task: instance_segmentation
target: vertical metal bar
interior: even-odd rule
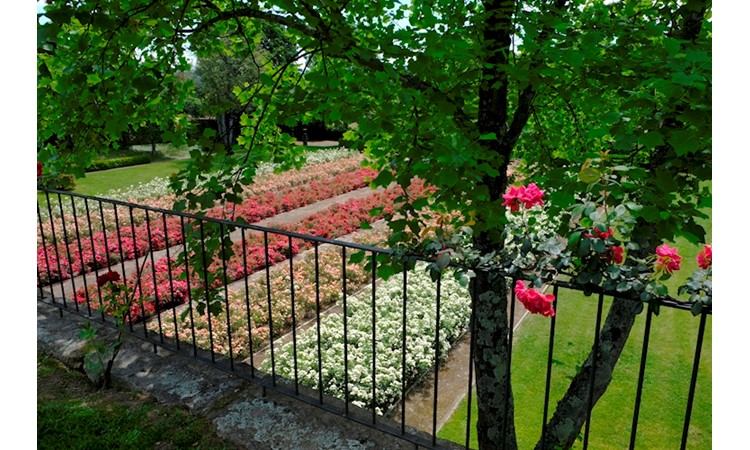
[[[315,271],[315,287],[316,309],[317,346],[318,370],[318,381],[319,403],[323,405],[323,387],[322,370],[323,372],[322,361],[321,334],[321,316],[320,293],[319,266],[319,243],[315,240],[314,245]]]
[[[89,292],[86,277],[87,272],[83,255],[81,239],[78,225],[77,220],[77,214],[75,202],[75,196],[70,196],[73,213],[75,233],[81,267],[81,271],[82,275],[87,307],[88,315],[91,316],[91,308]],[[78,307],[76,306],[76,307],[78,311]]]
[[[158,325],[160,343],[164,344],[161,316],[161,310],[159,302],[158,289],[158,282],[156,276],[156,269],[150,222],[149,212],[146,208],[145,215],[148,241],[151,264],[153,285],[154,287],[155,311]],[[145,311],[142,311],[144,326],[145,327],[146,320]]]
[[[38,203],[37,206],[37,211],[43,251],[47,270],[48,283],[53,304],[55,303],[55,297],[54,295],[52,275],[49,261],[48,248],[47,250],[46,239],[44,233],[43,221],[41,215],[41,211]],[[40,286],[40,292],[42,292],[41,289],[41,283]]]
[[[190,254],[187,247],[187,241],[184,220],[184,216],[180,216],[181,235],[182,237],[185,268],[186,279],[188,300],[188,306],[190,321],[191,332],[193,351],[194,356],[197,356],[197,348],[192,300],[192,290],[190,282]]]
[[[635,446],[637,429],[644,378],[647,358],[649,341],[651,324],[653,311],[653,307],[651,302],[649,302],[644,333],[644,338],[641,357],[637,387],[636,397],[634,407],[634,411],[631,429],[630,444],[629,448],[634,450]]]
[[[223,223],[220,223],[220,230],[222,257],[222,261],[223,279],[226,310],[227,322],[227,334],[229,350],[230,366],[231,370],[234,370],[234,362],[231,333],[231,324],[229,300],[227,270],[226,259],[226,248],[224,236],[225,231]]]
[[[507,347],[508,358],[506,374],[504,411],[502,431],[502,444],[501,448],[505,448],[506,442],[507,428],[509,427],[508,420],[509,399],[511,392],[511,375],[512,353],[513,330],[514,324],[514,315],[516,298],[515,291],[512,287],[515,283],[515,279],[511,279],[511,293],[510,310],[508,318],[509,328],[508,339],[506,343]],[[505,277],[502,282],[506,282]]]
[[[290,277],[290,290],[291,302],[292,324],[293,353],[294,369],[294,376],[295,394],[299,396],[298,371],[297,342],[296,335],[296,312],[295,303],[294,274],[292,238],[288,236],[289,263]]]
[[[436,319],[435,342],[434,382],[433,397],[433,412],[432,435],[432,445],[436,446],[437,422],[438,390],[439,380],[440,352],[440,313],[441,285],[442,275],[441,273],[437,280],[436,291]]]
[[[145,302],[142,284],[142,273],[140,265],[138,261],[138,251],[136,237],[135,223],[133,215],[133,206],[129,205],[128,207],[132,237],[135,259],[137,278],[137,283],[140,300],[141,310],[141,320],[143,325],[144,337],[148,338],[148,331],[146,326],[145,313]],[[144,262],[147,258],[144,254]],[[154,269],[152,262],[152,270]],[[154,347],[155,353],[156,351],[156,347]],[[149,240],[149,246],[150,244],[150,238]]]
[[[348,362],[347,314],[347,281],[346,258],[346,247],[342,247],[342,267],[343,299],[343,317],[344,339],[344,379],[345,415],[349,415],[349,385]]]
[[[402,351],[401,360],[402,365],[401,370],[401,435],[405,434],[406,388],[406,359],[407,337],[407,267],[405,262],[403,266],[402,295],[402,342],[401,347]]]
[[[472,283],[471,307],[470,320],[470,339],[469,362],[468,385],[467,395],[468,399],[467,406],[467,414],[466,431],[465,448],[468,450],[470,446],[471,430],[472,401],[474,354],[475,349],[474,346],[474,339],[476,324],[475,312],[477,293],[478,295],[477,283]]]
[[[376,253],[372,252],[371,260],[372,264],[372,321],[371,325],[372,329],[372,396],[373,400],[372,415],[372,423],[376,424],[376,407],[377,403],[376,390],[376,342],[376,294],[377,262]]]
[[[699,329],[697,340],[690,385],[682,436],[680,449],[685,450],[687,441],[692,409],[694,398],[702,347],[704,337],[706,321],[708,313],[706,309],[704,308],[701,314]]]
[[[67,307],[67,303],[66,299],[65,290],[63,284],[62,267],[60,259],[53,217],[51,205],[51,201],[49,197],[49,192],[45,191],[46,198],[50,223],[52,234],[52,244],[55,254],[59,276],[61,296],[62,296],[64,306]],[[54,300],[54,295],[53,298],[53,303],[55,303]],[[52,284],[52,281],[49,282]]]
[[[171,264],[170,245],[168,235],[168,229],[166,219],[166,214],[162,212],[162,221],[165,240],[165,246],[167,262],[171,302],[176,304],[175,298],[175,294],[173,282],[172,268]],[[180,350],[180,343],[177,324],[176,309],[176,305],[171,308],[173,317],[176,348]]]
[[[553,359],[556,321],[557,313],[550,320],[550,330],[548,350],[548,354],[546,374],[545,391],[542,428],[541,444],[541,448],[544,448],[546,436],[547,423],[549,408],[549,404],[551,385],[551,378]],[[553,309],[557,312],[558,310],[558,301],[559,289],[557,285],[554,285],[553,290],[554,299],[553,304]]]
[[[84,201],[88,226],[90,242],[92,250],[92,255],[94,262],[94,274],[98,276],[99,266],[97,259],[97,255],[95,247],[94,235],[91,221],[90,210],[88,202],[88,198],[84,198]],[[98,300],[98,304],[101,305],[102,301],[101,288],[97,282],[96,285]],[[106,240],[105,242],[105,250],[106,248]],[[107,259],[107,266],[109,261]],[[89,310],[89,315],[91,314]]]
[[[274,338],[273,329],[272,298],[271,292],[270,273],[268,232],[264,230],[264,244],[265,264],[266,276],[267,296],[269,327],[269,338],[272,375],[272,385],[276,387],[276,380],[275,363],[273,339]]]
[[[124,283],[127,283],[126,271],[125,266],[125,260],[122,242],[121,233],[119,222],[119,217],[117,205],[113,203],[113,206],[115,218],[115,225],[118,243],[119,253],[120,257],[120,261]],[[133,330],[133,320],[132,315],[130,309],[127,312],[129,326],[131,333]],[[135,284],[133,287],[133,295],[135,295]],[[137,257],[136,259],[136,270],[138,268]],[[102,312],[103,318],[105,314]],[[101,208],[101,202],[100,205]]]
[[[245,229],[241,228],[242,253],[243,255],[243,270],[245,290],[245,296],[247,320],[249,354],[251,370],[251,378],[255,378],[255,370],[253,358],[254,351],[253,350],[252,325],[249,296],[249,273],[247,265],[247,254],[245,238]]]
[[[604,296],[604,295],[600,292],[599,297],[596,322],[595,337],[592,360],[591,377],[588,396],[588,404],[583,446],[584,450],[588,448],[588,440],[590,428],[591,417],[593,406],[593,401],[595,381],[596,369],[598,359],[597,355],[599,350],[599,340]]]
[[[210,288],[208,276],[208,265],[206,257],[205,240],[203,221],[201,219],[199,226],[200,230],[201,244],[203,268],[203,277],[205,293],[206,307],[207,319],[209,331],[210,350],[212,363],[215,363],[215,355],[212,330],[210,306]]]
[[[76,311],[79,311],[78,303],[75,297],[76,288],[75,281],[75,274],[73,270],[73,260],[70,251],[70,246],[68,243],[68,239],[66,223],[63,210],[61,194],[57,192],[58,203],[63,231],[63,244],[65,248],[68,259],[71,285],[72,292],[71,293],[71,299],[74,304]],[[63,283],[61,281],[61,289],[64,293]]]

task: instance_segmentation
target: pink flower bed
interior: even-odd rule
[[[312,234],[329,238],[340,237],[359,229],[361,222],[371,223],[382,217],[382,213],[377,216],[370,216],[369,211],[376,207],[383,207],[383,213],[392,212],[395,199],[399,196],[397,189],[393,189],[374,193],[369,197],[335,205],[325,210],[310,216],[295,224],[276,227],[304,234]],[[154,270],[148,262],[144,268],[139,283],[137,273],[132,274],[125,280],[135,291],[137,298],[131,310],[131,321],[136,321],[156,313],[158,300],[159,309],[185,302],[187,298],[187,283],[180,285],[180,292],[175,287],[174,280],[178,279],[185,267],[177,268],[173,259],[172,265],[172,284],[170,288],[168,265],[165,257],[156,263],[156,283],[154,283]],[[228,282],[235,281],[266,267],[265,247],[262,236],[255,234],[245,237],[246,263],[243,258],[241,241],[233,244],[234,255],[226,262],[227,270],[226,278]],[[308,241],[293,240],[290,253],[288,238],[280,235],[269,234],[269,250],[268,259],[270,264],[275,264],[312,245]],[[76,300],[83,304],[88,296],[93,307],[97,306],[98,297],[95,288],[89,288],[88,293],[83,288],[76,291]],[[203,287],[201,274],[190,273],[191,286],[193,290]],[[220,260],[216,260],[209,267],[209,271],[214,274],[219,274],[223,265]],[[410,197],[415,198],[424,194],[424,189],[417,184],[412,189]],[[221,279],[216,279],[211,288],[219,288],[223,284]]]
[[[156,251],[165,248],[165,233],[170,245],[182,244],[183,238],[179,218],[171,217],[167,219],[166,234],[160,216],[151,214],[151,241],[149,246],[148,231],[148,224],[144,222],[135,227],[135,234],[129,224],[129,214],[120,207],[118,211],[121,234],[120,241],[114,229],[107,232],[105,240],[103,231],[96,232],[91,236],[75,239],[75,228],[67,230],[69,244],[59,243],[56,248],[52,245],[51,232],[45,246],[38,248],[37,263],[39,274],[38,284],[44,285],[101,268],[120,261],[120,250],[125,260],[141,256],[151,247]],[[321,181],[311,181],[309,185],[277,193],[269,192],[258,194],[239,205],[230,205],[226,208],[215,208],[208,212],[208,217],[242,219],[252,223],[282,212],[287,211],[354,190],[365,186],[377,173],[370,169],[358,169],[353,172],[342,173]],[[54,230],[58,242],[64,239],[62,226]],[[114,223],[114,212],[111,219]]]

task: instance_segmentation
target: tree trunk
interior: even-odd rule
[[[475,303],[475,327],[472,336],[474,348],[474,363],[475,367],[478,410],[477,435],[480,450],[497,449],[515,450],[517,447],[514,422],[514,409],[512,388],[510,382],[508,343],[509,331],[513,321],[508,318],[508,291],[505,279],[486,272],[478,272],[472,282],[471,291],[476,294]]]
[[[594,384],[592,402],[592,408],[605,392],[611,381],[614,370],[634,324],[638,309],[638,303],[632,300],[615,298],[611,306],[601,331],[598,346],[592,349],[580,370],[575,376],[562,400],[558,403],[553,416],[548,423],[544,436],[537,444],[535,449],[547,449],[552,450],[571,447],[578,436],[587,416],[592,373],[594,377]],[[592,370],[594,355],[596,355],[596,369]]]
[[[610,384],[614,370],[630,334],[639,310],[638,302],[634,300],[614,298],[600,332],[599,345],[592,348],[581,368],[576,374],[562,399],[557,406],[553,416],[549,421],[545,432],[534,449],[551,449],[570,448],[578,436],[587,416],[592,373],[594,380],[592,407],[597,403]],[[657,234],[653,224],[638,220],[632,234],[633,239],[639,246],[638,256],[643,258],[652,253],[658,244],[655,238]],[[593,371],[594,355],[596,355],[596,367]]]

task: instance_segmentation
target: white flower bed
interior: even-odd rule
[[[376,410],[379,415],[400,400],[402,385],[402,350],[403,278],[397,275],[376,286]],[[407,296],[406,389],[435,364],[435,347],[436,285],[421,265],[408,274]],[[347,299],[348,379],[349,398],[355,405],[367,408],[373,407],[372,382],[372,292],[370,287]],[[470,297],[467,289],[460,286],[451,273],[447,271],[442,277],[440,305],[440,358],[445,357],[453,344],[468,327],[470,316]],[[322,371],[323,391],[340,399],[345,399],[344,346],[343,314],[337,313],[324,317],[321,324]],[[317,330],[315,325],[297,336],[298,382],[313,388],[318,388],[318,353]],[[275,353],[275,368],[277,375],[294,380],[294,359],[292,343],[288,343]],[[271,363],[267,357],[261,369],[270,373]],[[337,305],[344,306],[340,300]]]

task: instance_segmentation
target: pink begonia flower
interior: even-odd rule
[[[670,274],[674,271],[679,270],[682,257],[677,252],[678,249],[671,247],[666,243],[656,248],[656,253],[657,257],[656,264],[656,271],[658,272],[665,271]]]
[[[531,183],[527,186],[513,186],[509,188],[508,193],[503,195],[504,202],[503,206],[510,208],[511,212],[518,212],[522,203],[527,210],[536,205],[543,205],[543,199],[544,191],[540,190],[535,183]]]
[[[528,311],[534,314],[541,314],[546,317],[553,317],[555,314],[552,304],[555,299],[553,295],[546,295],[539,292],[532,288],[526,288],[522,280],[517,280],[516,282],[515,291],[516,297],[524,306]]]
[[[704,245],[703,249],[699,253],[696,258],[696,260],[700,268],[706,270],[712,265],[712,245]]]

